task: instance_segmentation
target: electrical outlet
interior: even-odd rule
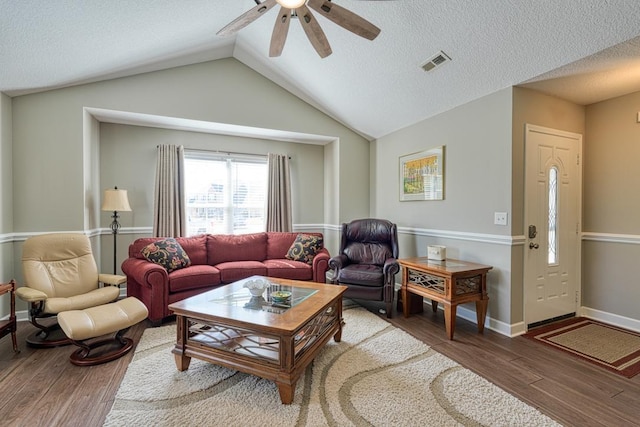
[[[497,225],[504,225],[504,226],[508,225],[508,214],[505,212],[494,212],[494,224]]]

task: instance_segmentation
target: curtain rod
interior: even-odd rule
[[[200,152],[211,153],[219,154],[236,155],[250,156],[261,157],[267,157],[267,155],[265,154],[246,153],[240,152],[236,152],[224,150],[216,150],[198,149],[186,148],[185,146],[185,150],[190,151]],[[289,159],[291,159],[291,156],[288,156]]]

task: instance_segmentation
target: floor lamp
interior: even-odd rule
[[[105,190],[101,211],[112,211],[113,215],[110,217],[113,219],[110,226],[113,236],[113,274],[116,274],[117,254],[117,242],[116,238],[120,225],[118,221],[119,216],[117,212],[127,211],[131,211],[127,195],[127,190],[119,189],[116,187],[113,189],[109,189]]]

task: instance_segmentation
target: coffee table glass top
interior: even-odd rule
[[[253,295],[251,290],[243,286],[228,286],[224,288],[226,292],[215,295],[211,295],[209,302],[229,306],[240,307],[252,310],[260,310],[278,314],[283,313],[289,309],[299,304],[317,292],[316,289],[305,288],[281,284],[270,281],[267,278],[259,276],[254,276],[240,283],[252,282],[258,284],[262,283],[264,287],[259,295]]]

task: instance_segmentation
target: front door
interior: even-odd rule
[[[525,324],[529,325],[576,313],[579,299],[580,263],[581,175],[580,157],[582,148],[582,135],[526,124],[525,141],[525,194],[524,303]]]

